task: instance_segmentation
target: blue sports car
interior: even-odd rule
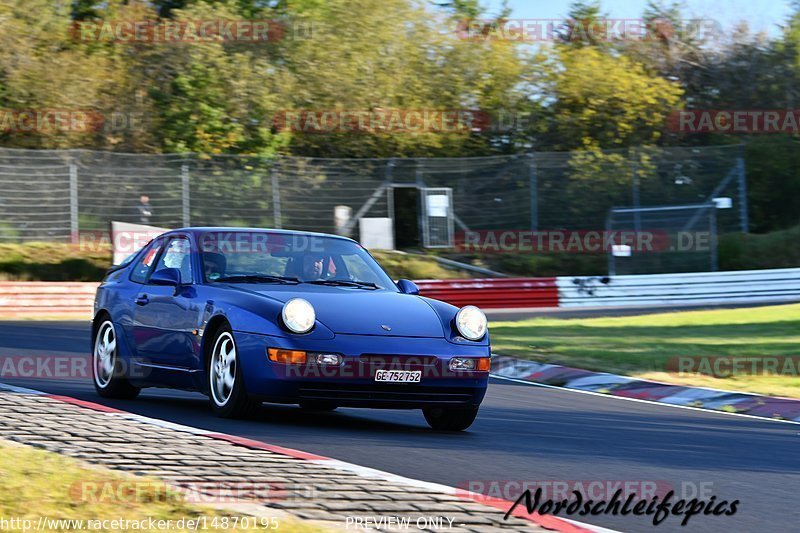
[[[92,334],[93,371],[96,390],[103,397],[133,399],[143,387],[166,387],[200,391],[208,395],[213,412],[222,417],[242,417],[264,402],[297,404],[306,409],[329,410],[344,407],[421,409],[431,428],[445,430],[464,430],[473,423],[486,391],[490,366],[490,350],[486,316],[475,306],[458,307],[420,296],[416,284],[405,279],[395,283],[364,248],[353,240],[333,235],[275,230],[220,228],[185,228],[163,234],[108,273],[96,293]]]

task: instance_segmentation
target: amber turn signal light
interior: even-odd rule
[[[274,362],[286,364],[306,364],[307,355],[305,351],[290,350],[275,348],[268,348],[268,354],[269,360]]]
[[[481,358],[477,360],[476,370],[479,371],[490,371],[491,358]]]

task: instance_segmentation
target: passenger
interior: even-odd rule
[[[308,254],[303,257],[303,281],[314,281],[323,279],[324,263],[324,256],[317,254]]]

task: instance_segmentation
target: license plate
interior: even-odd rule
[[[421,371],[404,371],[382,370],[378,370],[375,375],[375,382],[418,383],[421,381]]]

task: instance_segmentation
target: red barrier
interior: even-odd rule
[[[48,316],[69,318],[91,319],[95,292],[99,283],[79,282],[0,282],[0,318],[30,318]]]
[[[416,282],[422,295],[448,302],[459,307],[472,304],[484,308],[514,308],[559,307],[559,295],[555,278],[503,278],[499,279],[425,280]],[[77,318],[91,318],[93,299],[98,283],[62,282],[0,282],[0,317],[6,318],[48,316],[73,316]]]
[[[456,306],[473,305],[484,308],[514,308],[559,307],[559,295],[556,283],[556,278],[500,278],[496,279],[427,280],[416,281],[422,295],[428,297],[444,301]]]

